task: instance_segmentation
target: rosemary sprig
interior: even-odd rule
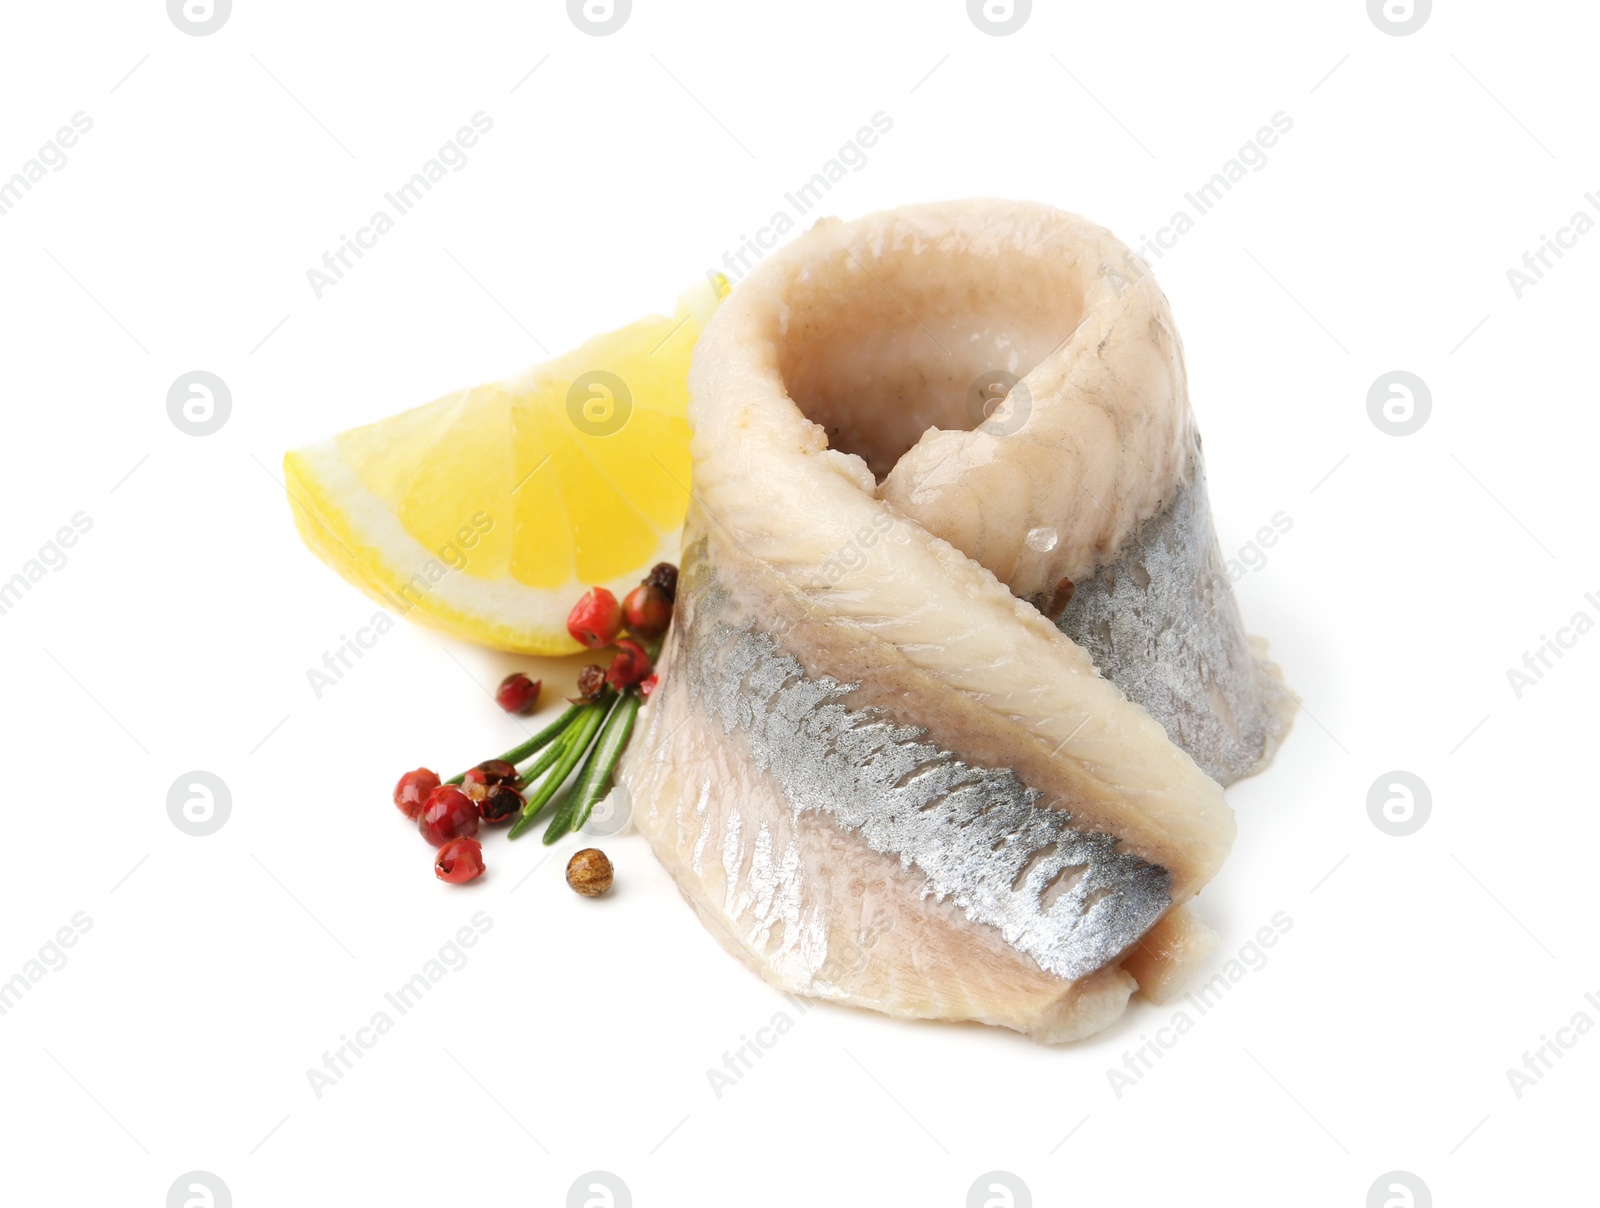
[[[573,795],[576,801],[569,829],[575,833],[584,826],[594,806],[605,793],[612,780],[615,768],[629,741],[643,698],[638,692],[628,692],[609,717],[596,744],[596,755],[591,776],[580,782]],[[545,842],[552,841],[547,834]]]
[[[630,734],[641,699],[638,693],[628,690],[611,710],[589,756],[566,799],[549,824],[542,841],[548,846],[581,826],[609,780]]]
[[[565,732],[587,706],[583,705],[571,705],[547,727],[527,740],[497,758],[515,764],[551,744]],[[452,785],[462,784],[466,773],[462,772],[445,783]]]
[[[508,838],[514,839],[527,829],[533,819],[554,795],[585,753],[608,711],[611,703],[611,692],[608,688],[607,695],[594,703],[577,706],[578,714],[560,739],[561,753],[546,778],[528,798],[521,814],[508,833]]]
[[[577,799],[592,773],[599,746],[597,741],[590,745],[566,798],[554,813],[543,836],[543,844],[549,845],[568,832]],[[621,703],[613,703],[607,719],[619,707]],[[601,733],[607,727],[603,723]]]
[[[548,745],[525,769],[520,771],[516,787],[521,791],[525,791],[540,775],[551,767],[560,757],[564,749],[563,742],[559,740]]]

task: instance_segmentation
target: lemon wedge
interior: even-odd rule
[[[709,281],[687,292],[674,315],[643,318],[510,380],[475,387],[290,452],[283,459],[288,496],[301,537],[322,560],[389,610],[474,642],[522,654],[557,655],[582,649],[565,630],[565,616],[589,586],[606,586],[620,598],[658,561],[676,561],[689,495],[690,471],[687,376],[693,347],[727,285]]]

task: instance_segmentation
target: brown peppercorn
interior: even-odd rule
[[[665,594],[668,604],[675,603],[678,575],[678,568],[670,563],[663,562],[655,565],[643,582],[645,586],[657,588]]]
[[[578,695],[573,703],[588,703],[599,699],[606,687],[606,670],[597,664],[589,664],[579,672],[577,684]]]
[[[489,759],[475,766],[474,772],[482,773],[481,779],[489,786],[514,783],[519,776],[515,765],[503,759]]]
[[[595,848],[586,848],[575,853],[568,863],[566,874],[567,883],[577,893],[584,896],[598,896],[608,891],[613,884],[613,865],[604,852]]]
[[[520,813],[526,803],[523,795],[510,785],[502,783],[489,787],[482,798],[474,798],[478,805],[480,816],[484,822],[491,823],[507,822]]]

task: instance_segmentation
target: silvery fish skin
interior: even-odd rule
[[[621,768],[638,826],[714,935],[771,982],[786,990],[911,1017],[987,1021],[1051,1042],[1086,1036],[1117,1017],[1135,988],[1159,998],[1207,953],[1211,939],[1188,905],[1226,858],[1234,823],[1218,783],[1027,597],[1066,566],[1085,582],[1084,602],[1114,598],[1117,582],[1096,572],[1137,550],[1169,586],[1206,565],[1209,519],[1179,487],[1201,482],[1166,303],[1148,277],[1104,289],[1118,243],[1078,219],[1044,207],[980,200],[895,211],[849,224],[825,222],[764,263],[734,290],[701,340],[690,382],[695,480],[674,626],[658,663],[662,679]],[[1055,473],[1039,466],[1027,423],[1051,425],[1087,387],[1116,453],[1052,445]],[[1016,428],[1003,409],[968,432],[971,381],[1007,362],[1027,371],[1033,413]],[[1058,542],[1022,555],[1022,541],[1042,514],[1053,516]],[[1191,635],[1205,628],[1176,585],[1169,597]],[[1232,649],[1224,638],[1191,637],[1189,647],[1211,660]],[[981,447],[924,448],[944,436],[977,436]],[[1098,492],[1096,509],[1080,507],[1076,489]]]
[[[1226,786],[1268,764],[1291,721],[1293,699],[1279,683],[1275,666],[1261,657],[1245,631],[1215,537],[1197,441],[1189,474],[1174,487],[1171,499],[1088,578],[1076,584],[1058,620],[1059,628],[1087,651],[1098,669],[1160,722],[1171,740],[1188,752],[1207,773]]]
[[[855,703],[862,686],[808,673],[777,639],[753,622],[736,627],[716,619],[724,604],[699,565],[691,564],[686,584],[696,593],[684,627],[681,670],[694,703],[718,721],[729,742],[737,731],[756,770],[773,776],[789,806],[791,826],[812,811],[925,878],[924,894],[956,904],[970,920],[998,928],[1007,943],[1031,956],[1045,971],[1069,980],[1087,975],[1121,954],[1159,919],[1170,904],[1168,871],[1118,849],[1115,836],[1076,828],[1070,811],[1050,806],[1011,769],[976,767],[938,744],[920,727],[897,722],[880,706]]]

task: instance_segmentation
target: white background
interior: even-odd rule
[[[17,170],[78,110],[95,126],[0,222],[4,380],[0,578],[9,578],[80,510],[94,526],[0,623],[9,851],[0,888],[0,980],[17,972],[80,910],[94,925],[0,1021],[0,1132],[7,1202],[160,1205],[181,1172],[212,1171],[240,1204],[562,1204],[579,1173],[614,1171],[639,1204],[962,1204],[981,1172],[1012,1171],[1041,1203],[1361,1204],[1383,1171],[1412,1171],[1440,1205],[1591,1202],[1598,1034],[1589,1034],[1518,1100],[1505,1073],[1600,994],[1593,930],[1595,636],[1586,636],[1518,700],[1505,673],[1600,591],[1592,524],[1598,232],[1517,299],[1505,273],[1600,190],[1594,126],[1592,5],[1441,2],[1420,33],[1386,36],[1357,1],[1038,5],[1020,33],[980,33],[957,0],[638,3],[618,34],[586,36],[554,1],[441,5],[238,0],[226,26],[204,38],[178,32],[159,1],[7,5],[0,45],[0,177]],[[638,836],[609,841],[619,887],[597,903],[573,896],[539,843],[488,843],[489,875],[466,890],[435,881],[428,851],[387,801],[396,773],[420,762],[451,770],[510,745],[522,732],[483,691],[519,661],[400,626],[319,701],[305,673],[375,610],[299,545],[277,477],[284,449],[509,372],[671,302],[881,110],[894,127],[826,201],[835,214],[978,193],[1043,200],[1090,216],[1137,244],[1280,109],[1294,128],[1155,268],[1182,329],[1224,551],[1284,511],[1294,526],[1236,591],[1305,707],[1273,768],[1231,790],[1240,840],[1201,904],[1223,938],[1214,968],[1280,910],[1294,926],[1251,974],[1119,1098],[1106,1073],[1175,1013],[1141,1002],[1098,1039],[1051,1050],[985,1027],[918,1025],[822,1006],[802,1016],[703,933]],[[454,173],[319,302],[304,275],[480,109],[495,125]],[[494,921],[469,958],[319,1100],[305,1076],[479,910]],[[167,419],[168,384],[197,367],[229,383],[234,411],[219,433],[196,439]],[[1428,382],[1434,410],[1420,433],[1397,439],[1368,420],[1367,387],[1396,367]],[[232,817],[210,838],[185,836],[166,817],[168,786],[194,768],[231,786]],[[1434,812],[1419,833],[1394,839],[1368,821],[1368,787],[1396,768],[1427,782]],[[798,1025],[720,1100],[705,1072],[781,1010]],[[544,667],[552,699],[570,688],[569,665]]]

